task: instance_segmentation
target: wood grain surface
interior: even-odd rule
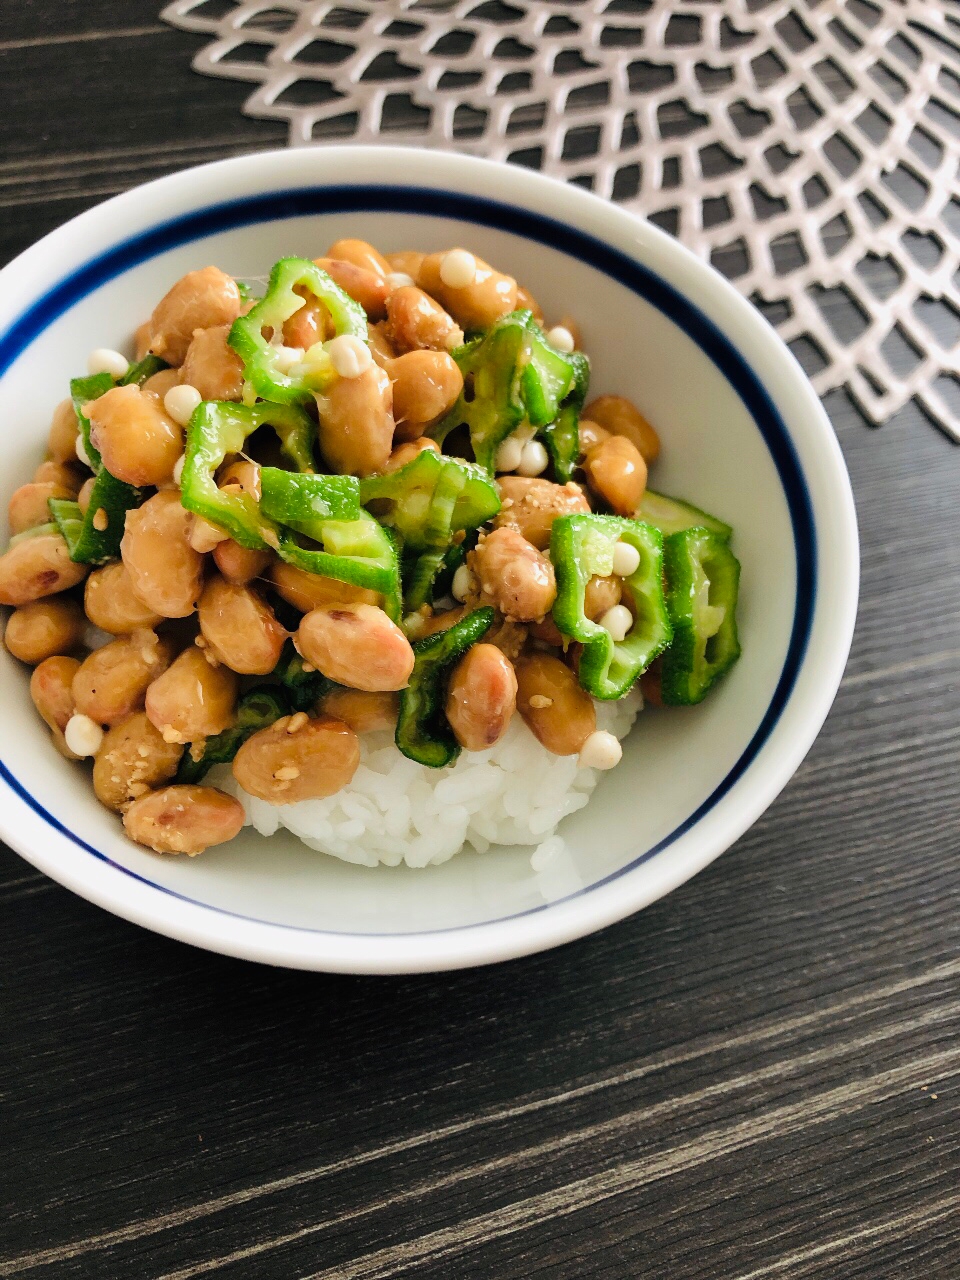
[[[863,539],[863,595],[852,659],[831,717],[805,764],[764,818],[709,870],[645,912],[586,940],[524,961],[458,974],[371,980],[275,971],[193,950],[117,920],[48,881],[7,850],[0,853],[0,1277],[100,1280],[355,1280],[549,1277],[553,1280],[836,1278],[866,1280],[960,1276],[960,560],[960,455],[913,407],[874,432],[841,392],[826,402],[853,476]],[[109,194],[191,163],[283,143],[283,128],[240,116],[244,86],[197,77],[188,67],[199,42],[158,23],[159,0],[8,1],[0,7],[0,253],[5,261],[41,234]]]

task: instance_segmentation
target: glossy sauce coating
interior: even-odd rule
[[[515,670],[518,683],[517,708],[526,723],[543,746],[557,755],[576,755],[585,741],[596,728],[596,715],[592,700],[580,686],[573,671],[557,657],[544,653],[535,653],[518,660]]]
[[[232,323],[241,313],[241,297],[235,281],[214,265],[188,273],[175,283],[154,309],[150,322],[150,350],[174,366],[182,365],[195,331]]]
[[[342,474],[369,475],[382,469],[391,452],[394,430],[392,406],[392,385],[388,374],[375,363],[357,377],[337,379],[325,393],[316,395],[320,424],[320,448],[327,463],[332,470]]]
[[[178,492],[165,490],[157,493],[142,506],[127,513],[124,536],[121,543],[121,555],[137,596],[144,604],[162,617],[170,618],[187,617],[195,611],[201,590],[204,564],[203,556],[193,549],[189,540],[192,517],[181,505]]]
[[[414,666],[414,655],[411,645],[403,633],[380,608],[366,604],[328,606],[313,610],[302,619],[297,636],[297,645],[304,658],[330,679],[352,688],[375,692],[398,690],[406,686]]]
[[[78,645],[83,638],[86,622],[82,608],[76,601],[63,597],[53,597],[29,603],[14,611],[8,618],[4,634],[4,642],[9,652],[21,661],[36,665],[48,658],[67,653]]]
[[[479,582],[482,601],[492,603],[506,618],[521,622],[541,620],[552,608],[556,595],[555,573],[551,560],[512,527],[501,527],[495,529],[480,542],[468,560]]]
[[[180,373],[180,382],[196,388],[203,400],[237,400],[241,398],[243,379],[243,363],[227,343],[230,326],[225,324],[195,331],[187,350]]]
[[[259,593],[247,586],[229,583],[215,575],[208,580],[199,603],[199,619],[201,632],[209,650],[219,661],[237,673],[251,675],[266,675],[276,667],[288,633],[277,620],[273,611]]]
[[[89,566],[72,562],[65,542],[59,534],[47,533],[31,536],[9,548],[0,558],[0,604],[18,606],[67,590],[82,581],[89,571]]]
[[[553,521],[559,516],[580,513],[589,513],[591,508],[580,486],[572,481],[562,486],[544,478],[503,475],[497,481],[502,501],[501,509],[494,521],[496,527],[513,527],[538,549],[543,550],[549,547]]]
[[[447,717],[459,744],[469,751],[482,751],[494,745],[505,733],[515,710],[518,684],[512,663],[497,646],[487,643],[478,643],[471,647],[457,665],[450,679],[445,707]]]
[[[145,794],[153,787],[165,783],[175,776],[183,751],[183,746],[165,740],[142,710],[131,715],[107,731],[94,761],[93,786],[98,799],[108,808],[120,812],[132,801]]]
[[[90,573],[84,588],[84,609],[89,620],[102,630],[114,635],[124,635],[143,628],[152,628],[162,621],[161,615],[148,608],[134,592],[131,575],[122,561],[114,561]]]
[[[348,725],[328,715],[321,715],[314,719],[308,719],[289,731],[294,722],[292,717],[284,717],[271,726],[255,733],[241,747],[233,763],[233,774],[240,786],[250,794],[275,804],[285,804],[332,795],[351,781],[359,763],[360,752],[358,735]]]
[[[77,711],[88,716],[99,725],[115,725],[143,706],[148,687],[167,669],[173,654],[171,642],[159,637],[152,631],[145,630],[118,638],[91,653],[82,663],[73,681],[73,692]]]
[[[183,429],[170,418],[156,398],[146,394],[136,385],[116,386],[86,407],[91,427],[91,442],[100,453],[105,467],[114,477],[134,486],[157,486],[170,482],[174,467],[183,450]]]
[[[236,799],[212,787],[193,785],[169,786],[136,799],[124,813],[124,827],[133,839],[159,853],[181,853],[194,856],[211,846],[227,842],[239,833],[245,821],[244,809]]]
[[[145,708],[148,717],[167,742],[191,743],[220,733],[233,722],[238,687],[236,674],[222,664],[210,662],[200,648],[190,645],[145,691]]]

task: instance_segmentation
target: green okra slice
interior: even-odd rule
[[[464,377],[464,390],[449,413],[430,433],[441,442],[456,426],[467,424],[476,463],[493,472],[498,446],[520,426],[531,426],[541,435],[552,460],[557,479],[564,483],[569,479],[579,453],[578,420],[589,382],[589,360],[581,353],[562,353],[551,345],[530,311],[515,311],[497,321],[488,330],[452,353]]]
[[[54,520],[68,546],[71,561],[101,566],[119,556],[127,512],[142,505],[147,496],[147,490],[132,486],[117,479],[102,466],[94,481],[86,514],[82,513],[78,503],[71,499],[48,499],[48,505]]]
[[[356,518],[343,520],[325,519],[316,526],[314,538],[320,547],[308,548],[301,546],[290,529],[279,528],[277,553],[286,562],[306,572],[353,584],[383,595],[385,610],[393,621],[398,621],[402,613],[402,600],[399,551],[397,541],[391,530],[383,528],[367,511],[360,507]]]
[[[119,381],[118,385],[141,385],[149,378],[170,367],[162,358],[149,352],[141,361],[131,364],[127,372]]]
[[[406,610],[416,610],[432,598],[434,583],[456,534],[475,529],[495,515],[501,504],[499,493],[489,474],[477,465],[426,449],[397,471],[363,479],[360,483],[361,500],[375,509],[379,521],[395,529],[402,542],[406,567],[404,577]]]
[[[284,323],[306,304],[306,293],[323,303],[333,320],[336,336],[351,335],[366,343],[368,339],[366,315],[362,307],[341,289],[328,274],[309,259],[289,257],[279,260],[273,267],[265,295],[249,312],[235,321],[229,333],[228,343],[244,362],[244,378],[258,396],[273,403],[292,406],[309,403],[317,392],[323,391],[337,376],[322,341],[311,347],[297,369],[279,368],[279,344],[271,339],[282,332]]]
[[[550,457],[556,480],[562,484],[567,483],[571,478],[580,454],[579,420],[589,387],[590,366],[588,358],[583,353],[573,352],[566,358],[574,365],[574,385],[558,409],[555,418],[538,432]]]
[[[408,686],[400,692],[400,710],[395,737],[396,745],[405,756],[428,767],[441,768],[455,760],[461,749],[446,718],[444,708],[448,678],[455,663],[486,634],[494,620],[494,609],[485,607],[474,611],[443,631],[413,642],[415,662]]]
[[[181,481],[181,500],[184,507],[221,528],[240,545],[252,550],[277,549],[280,539],[280,526],[267,516],[256,499],[246,492],[226,492],[217,487],[215,473],[228,455],[241,453],[247,438],[261,426],[268,425],[278,434],[282,450],[299,472],[311,472],[313,468],[312,444],[316,426],[307,413],[296,405],[263,403],[247,406],[228,401],[205,401],[196,408],[188,424],[185,459]]]
[[[616,516],[576,514],[555,519],[551,532],[550,555],[557,579],[557,595],[552,616],[561,633],[583,645],[579,666],[579,682],[586,691],[598,699],[613,700],[625,696],[639,676],[670,643],[672,630],[663,591],[663,542],[661,532],[642,522]],[[585,609],[585,592],[591,576],[607,577],[613,573],[614,551],[619,540],[632,545],[639,554],[639,565],[633,573],[621,579],[624,602],[628,600],[635,620],[623,641],[615,641],[609,630],[587,617]]]
[[[695,527],[706,528],[725,541],[729,541],[733,531],[730,525],[685,501],[647,489],[635,514],[637,518],[660,529],[664,537]]]
[[[308,711],[315,707],[320,698],[333,687],[333,682],[316,670],[306,671],[304,660],[291,641],[285,646],[279,663],[273,674],[278,678],[291,704],[294,711]]]
[[[84,406],[98,399],[117,384],[114,378],[107,372],[94,375],[70,379],[70,392],[85,452],[95,473],[100,471],[102,464],[100,454],[92,444],[90,422],[83,412]]]
[[[736,617],[740,572],[740,565],[723,536],[709,529],[693,527],[668,536],[664,545],[664,564],[667,587],[666,597],[675,636],[661,663],[661,695],[664,703],[670,705],[690,705],[699,703],[738,659],[741,653]]]

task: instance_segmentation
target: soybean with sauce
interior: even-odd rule
[[[608,393],[587,404],[590,365],[572,321],[545,328],[541,310],[526,287],[464,248],[384,254],[363,240],[341,239],[317,259],[281,258],[261,298],[216,266],[201,267],[175,282],[137,332],[135,363],[114,349],[97,349],[52,416],[46,459],[9,500],[10,544],[0,559],[0,603],[11,607],[4,638],[11,655],[34,668],[29,692],[61,755],[91,762],[93,790],[135,841],[159,853],[196,853],[234,838],[245,820],[240,801],[204,781],[211,765],[228,765],[244,792],[277,805],[322,798],[351,786],[366,734],[395,732],[397,749],[428,768],[495,745],[518,714],[546,750],[607,769],[621,758],[617,738],[596,729],[596,701],[623,698],[643,675],[646,694],[666,706],[699,703],[739,656],[735,614],[739,569],[724,522],[646,487],[661,441],[635,405]]]

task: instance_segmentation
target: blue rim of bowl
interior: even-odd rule
[[[484,927],[535,914],[589,894],[657,856],[698,823],[728,793],[758,755],[785,708],[801,668],[812,625],[816,594],[816,537],[812,506],[802,468],[783,418],[745,357],[703,312],[654,271],[588,233],[541,214],[481,196],[401,185],[352,184],[295,188],[223,202],[169,220],[124,241],[90,261],[52,287],[16,319],[0,339],[0,378],[25,349],[54,321],[98,287],[154,256],[207,236],[249,225],[331,213],[383,213],[428,214],[499,229],[553,247],[603,272],[654,306],[696,343],[729,382],[752,417],[775,463],[790,514],[795,546],[797,579],[794,619],[783,668],[769,705],[748,746],[708,798],[668,835],[616,871],[556,901],[533,906],[493,920],[403,933],[357,933],[278,923],[211,905],[155,882],[117,862],[76,835],[40,804],[0,759],[0,776],[34,812],[84,851],[149,888],[217,914],[283,930],[327,936],[399,939],[439,935]]]

